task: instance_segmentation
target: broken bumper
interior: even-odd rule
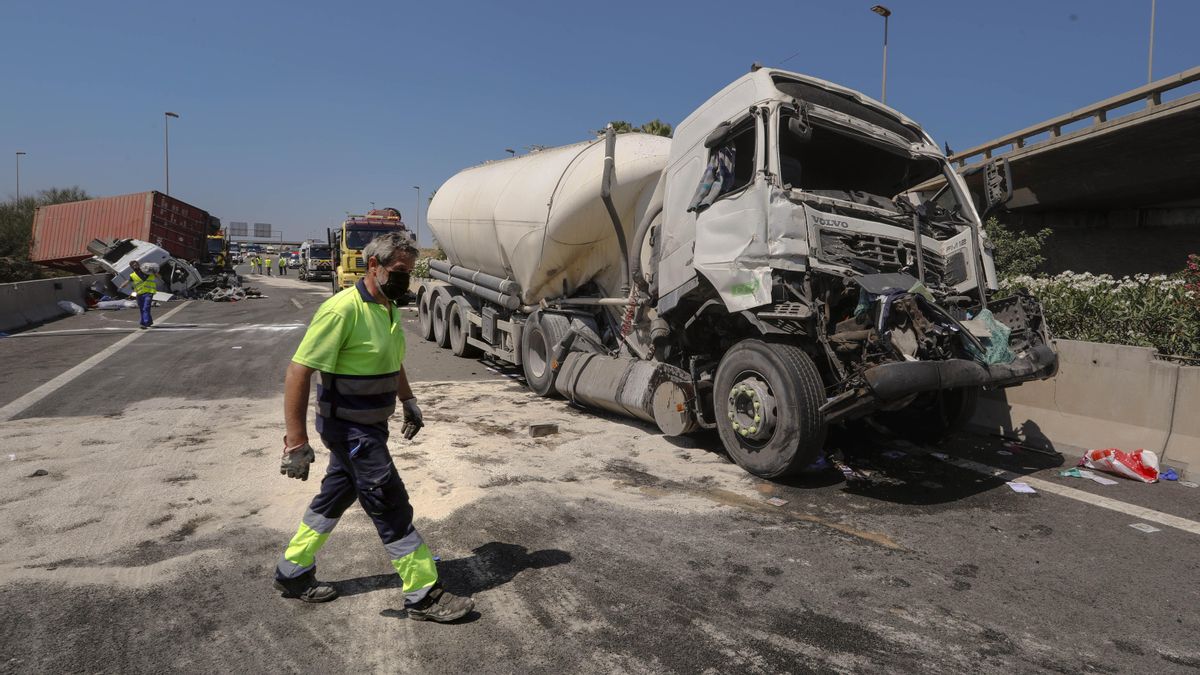
[[[1057,373],[1058,363],[1057,355],[1049,345],[1038,345],[1010,363],[985,366],[971,360],[959,359],[889,363],[880,365],[862,373],[875,399],[881,403],[898,400],[912,394],[965,387],[1005,387],[1028,381],[1053,377]]]

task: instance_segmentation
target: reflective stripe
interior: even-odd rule
[[[405,594],[406,606],[422,600],[438,579],[438,573],[431,552],[425,544],[421,543],[413,552],[401,558],[392,560],[393,566],[402,580],[402,589]]]
[[[372,377],[352,377],[321,372],[321,384],[326,388],[347,395],[374,395],[392,393],[397,392],[397,380],[398,372]]]
[[[330,518],[317,513],[310,508],[306,510],[302,520],[303,523],[319,534],[330,534],[339,520],[336,518]]]
[[[317,407],[317,413],[323,417],[328,418],[332,417],[343,420],[365,424],[373,424],[387,421],[395,411],[396,405],[394,401],[389,406],[370,409],[353,409],[338,407],[335,415],[331,404],[327,402],[318,402]]]
[[[283,578],[294,578],[313,568],[315,564],[315,556],[330,535],[326,533],[320,533],[305,523],[301,523],[296,533],[289,543],[277,567],[278,575]]]
[[[385,548],[390,556],[393,560],[401,558],[414,552],[423,544],[423,540],[418,531],[410,526],[409,533],[399,540],[384,544]]]
[[[284,579],[294,579],[315,568],[315,564],[304,566],[298,565],[287,560],[286,556],[282,556],[277,566],[277,577]]]

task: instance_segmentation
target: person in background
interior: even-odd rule
[[[278,268],[280,276],[287,276],[287,257],[285,254],[281,254],[278,259]]]
[[[269,255],[263,258],[263,266],[265,270],[265,274],[268,276],[272,276],[272,267],[273,261]]]
[[[134,260],[130,264],[131,269],[130,280],[134,297],[140,311],[140,328],[144,330],[152,326],[151,306],[154,295],[157,291],[157,280],[158,264],[148,263],[144,266],[138,261]]]

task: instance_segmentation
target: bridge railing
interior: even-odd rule
[[[1178,74],[1153,82],[1141,87],[1013,133],[1000,138],[952,155],[948,160],[960,167],[965,167],[970,160],[977,158],[981,161],[990,159],[993,155],[1024,148],[1032,137],[1049,133],[1048,141],[1061,137],[1065,126],[1090,118],[1092,123],[1089,128],[1106,122],[1110,111],[1142,100],[1146,101],[1146,109],[1152,109],[1163,105],[1163,93],[1200,80],[1200,65]]]

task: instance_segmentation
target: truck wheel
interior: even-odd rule
[[[424,289],[418,300],[419,333],[421,338],[427,341],[432,341],[434,338],[434,334],[432,312],[432,298],[435,293],[432,289]]]
[[[714,409],[720,438],[730,457],[740,466],[752,474],[769,479],[782,478],[816,461],[824,445],[826,428],[819,409],[825,399],[822,380],[812,360],[798,347],[748,339],[738,343],[725,354],[717,369],[714,391]]]
[[[434,342],[438,347],[445,348],[449,347],[449,333],[447,324],[448,312],[448,307],[450,303],[450,299],[448,295],[444,293],[438,292],[432,302],[432,317]]]
[[[469,302],[464,298],[460,296],[453,299],[449,306],[447,320],[447,329],[451,350],[454,355],[465,358],[477,358],[482,353],[479,349],[468,342],[471,324],[469,318],[469,314],[472,310]]]
[[[551,367],[554,349],[570,329],[570,321],[567,317],[556,314],[544,314],[540,311],[536,311],[526,319],[521,338],[521,349],[522,367],[528,387],[540,396],[547,397],[555,394],[554,384],[556,373]]]

